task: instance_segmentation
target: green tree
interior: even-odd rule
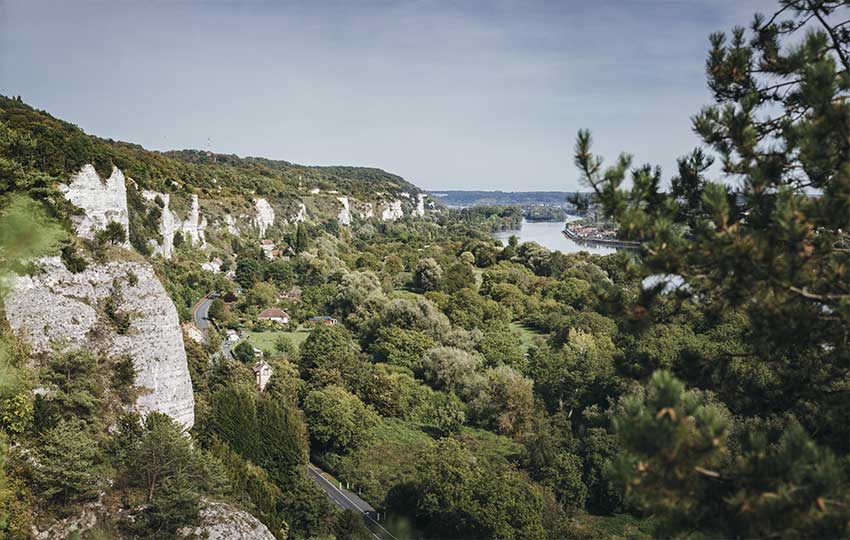
[[[208,312],[208,317],[220,325],[226,325],[231,317],[230,307],[220,298],[215,298],[211,303]]]
[[[292,484],[294,476],[298,475],[307,462],[307,434],[298,412],[292,405],[263,396],[257,402],[257,424],[260,430],[257,461],[267,470],[272,478],[281,486],[287,486]]]
[[[295,238],[293,244],[293,248],[296,253],[301,253],[305,251],[308,247],[308,238],[307,231],[305,225],[301,222],[299,222],[296,227]]]
[[[277,301],[278,297],[276,288],[272,284],[265,282],[258,282],[247,292],[245,300],[249,305],[253,305],[259,308],[265,308],[274,305]]]
[[[615,420],[614,426],[626,451],[615,459],[610,468],[612,476],[626,487],[626,495],[632,502],[661,516],[668,535],[696,530],[722,537],[751,538],[803,538],[812,537],[837,538],[847,534],[850,515],[850,498],[846,489],[847,463],[839,461],[830,451],[818,447],[795,421],[775,441],[763,433],[751,433],[744,443],[745,449],[731,460],[725,458],[731,451],[729,413],[708,403],[695,391],[686,391],[683,384],[666,372],[660,371],[653,375],[644,398],[635,395],[627,399]]]
[[[236,359],[244,364],[250,365],[254,363],[256,359],[256,354],[253,346],[248,340],[243,340],[234,347],[233,351],[233,355]]]
[[[42,377],[42,381],[53,390],[46,397],[44,402],[47,409],[46,413],[53,417],[76,418],[89,420],[97,416],[103,401],[103,393],[104,389],[97,372],[98,368],[97,359],[91,351],[81,349],[62,353],[54,354],[48,362],[47,368]]]
[[[693,118],[693,127],[705,144],[719,156],[724,174],[737,179],[735,188],[725,183],[689,179],[686,183],[702,193],[697,207],[659,191],[640,169],[632,173],[632,190],[622,188],[631,160],[626,154],[605,171],[600,158],[592,155],[590,134],[582,131],[577,139],[575,161],[603,210],[618,222],[622,236],[646,239],[645,260],[649,271],[681,276],[686,286],[678,289],[715,313],[741,308],[749,319],[745,350],[735,352],[763,366],[773,380],[761,390],[760,410],[781,415],[793,413],[816,439],[845,455],[850,449],[850,413],[842,404],[850,395],[846,359],[848,351],[850,272],[846,252],[850,189],[848,134],[850,123],[850,86],[846,52],[850,38],[840,20],[848,7],[840,2],[821,0],[804,3],[783,1],[774,17],[755,16],[749,33],[742,28],[712,35],[706,74],[715,102]],[[695,157],[691,169],[702,169]]]
[[[525,370],[526,364],[521,337],[506,324],[497,324],[487,328],[479,345],[479,349],[489,366],[507,365],[521,372]]]
[[[180,426],[166,414],[152,412],[145,418],[139,438],[128,452],[125,474],[129,482],[144,489],[146,500],[146,505],[133,523],[131,528],[153,538],[172,538],[179,528],[194,524],[198,518],[202,493],[211,489],[217,480],[211,473],[201,453],[193,448],[191,441]]]
[[[248,289],[254,286],[255,283],[260,282],[263,278],[263,262],[251,257],[241,257],[237,257],[235,273],[237,282],[244,288]]]
[[[321,448],[339,453],[346,453],[361,446],[367,440],[369,428],[376,422],[375,416],[361,401],[358,397],[338,386],[329,386],[323,389],[310,392],[305,399],[303,407],[312,439]]]
[[[415,330],[408,330],[394,326],[382,326],[379,330],[372,346],[372,350],[376,360],[411,369],[419,367],[422,356],[430,349],[438,344],[429,336],[423,332]]]
[[[414,286],[419,290],[424,292],[438,289],[442,277],[442,269],[438,263],[432,258],[426,258],[419,261],[414,271]]]
[[[126,242],[127,238],[127,232],[125,227],[118,222],[110,221],[103,230],[98,232],[98,239],[103,243],[108,243],[111,245],[120,245]]]
[[[260,451],[260,427],[258,423],[256,392],[254,388],[245,384],[232,384],[215,392],[212,396],[211,403],[211,409],[210,430],[242,456],[256,462]]]
[[[398,255],[392,254],[386,257],[383,268],[383,272],[391,276],[396,275],[404,271],[404,265],[402,259]]]
[[[369,540],[373,538],[373,534],[366,526],[361,514],[352,510],[344,510],[335,518],[334,533],[337,539],[342,540]]]
[[[458,348],[448,347],[438,347],[428,351],[422,361],[422,372],[424,379],[437,389],[441,389],[461,394],[475,386],[479,379],[477,371],[481,368],[483,362],[481,357]]]
[[[285,335],[281,335],[276,338],[275,343],[275,350],[280,353],[290,358],[294,357],[297,351],[292,339]]]
[[[417,457],[417,466],[414,478],[415,496],[414,506],[416,519],[429,536],[444,538],[512,538],[543,539],[546,535],[543,519],[545,505],[543,493],[537,487],[530,484],[516,470],[490,467],[477,461],[463,444],[453,439],[444,438],[428,446]]]
[[[104,484],[106,471],[103,464],[103,453],[96,439],[84,423],[72,420],[63,421],[47,431],[34,449],[31,465],[31,474],[44,499],[64,504],[96,497]]]
[[[185,237],[182,231],[177,230],[174,234],[172,240],[172,244],[175,249],[182,247],[185,243]]]
[[[440,288],[444,291],[451,294],[464,288],[476,288],[476,283],[475,276],[471,265],[465,262],[461,262],[450,266],[443,274],[440,280]]]
[[[325,379],[336,382],[349,381],[356,377],[356,371],[359,365],[359,347],[350,332],[341,325],[321,325],[313,330],[300,347],[300,368],[307,378]]]

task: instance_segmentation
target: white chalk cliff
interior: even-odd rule
[[[175,233],[180,232],[186,236],[193,247],[202,247],[206,246],[205,230],[207,226],[207,219],[201,215],[198,196],[193,194],[191,210],[186,220],[179,221],[170,209],[170,194],[145,190],[141,194],[147,201],[155,201],[158,196],[163,202],[160,219],[159,232],[162,239],[158,242],[151,240],[154,255],[161,255],[166,259],[170,259],[173,254],[173,240]]]
[[[144,389],[136,403],[136,409],[143,414],[154,410],[167,414],[188,428],[194,424],[194,401],[182,334],[176,309],[149,263],[141,261],[115,261],[102,264],[90,264],[86,270],[76,274],[68,271],[58,257],[49,257],[36,261],[40,271],[32,276],[24,276],[16,278],[5,303],[6,315],[13,331],[29,343],[35,353],[59,349],[85,348],[111,357],[130,356],[137,371],[136,385]],[[96,310],[99,302],[111,296],[118,299],[116,312],[129,315],[130,326],[125,334],[119,334],[105,317]]]
[[[299,205],[299,209],[296,215],[292,218],[293,223],[300,223],[305,221],[307,216],[306,207],[304,203],[300,201]]]
[[[267,229],[274,224],[275,218],[274,210],[265,198],[256,198],[255,203],[256,215],[254,219],[254,224],[259,231],[259,234],[261,238],[265,236]]]
[[[339,202],[342,204],[342,208],[339,213],[337,217],[340,224],[347,226],[351,224],[351,215],[350,211],[349,200],[347,196],[338,197]]]
[[[59,188],[67,200],[84,211],[83,215],[72,217],[75,227],[76,233],[83,238],[93,239],[97,231],[105,228],[109,222],[117,222],[124,226],[126,232],[129,227],[129,216],[127,206],[125,179],[124,175],[117,167],[113,167],[112,173],[108,179],[102,180],[92,165],[87,164],[75,175],[71,178],[68,184],[60,184]],[[124,247],[129,247],[129,241],[124,241]]]
[[[419,217],[424,216],[425,212],[425,207],[424,202],[426,195],[419,193],[417,196],[417,204],[415,210],[415,215]]]
[[[403,217],[402,204],[400,200],[395,200],[386,204],[381,216],[383,221],[394,221]]]
[[[235,236],[239,237],[240,233],[238,227],[237,227],[235,218],[230,214],[226,214],[224,218],[226,229],[229,233]]]
[[[159,227],[159,231],[161,238],[161,242],[152,241],[153,254],[162,256],[166,259],[170,259],[173,254],[173,238],[175,233],[179,228],[176,220],[169,207],[171,195],[152,191],[143,191],[142,196],[147,200],[154,201],[158,196],[163,203]]]
[[[206,218],[201,215],[199,201],[197,194],[192,194],[192,204],[189,216],[181,225],[181,230],[188,236],[193,247],[204,247],[206,244],[205,231],[207,224]]]

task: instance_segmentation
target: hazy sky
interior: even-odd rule
[[[207,1],[72,1],[0,0],[0,94],[15,95],[96,135],[135,142],[152,149],[207,148],[217,152],[264,156],[302,163],[376,166],[398,174],[427,189],[561,190],[578,186],[571,153],[576,130],[585,127],[593,130],[597,151],[612,160],[621,149],[634,153],[636,161],[661,164],[668,179],[677,158],[697,144],[688,118],[709,100],[703,72],[709,33],[749,22],[754,11],[773,11],[774,0],[580,1],[341,1],[337,2]]]

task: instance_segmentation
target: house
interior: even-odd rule
[[[288,324],[289,320],[289,315],[284,311],[277,308],[268,308],[259,313],[258,318],[260,320],[265,320],[274,322],[282,324]]]
[[[216,274],[220,273],[223,262],[219,257],[216,257],[211,260],[202,264],[201,266],[203,270]]]
[[[227,330],[226,331],[226,342],[230,344],[233,344],[238,342],[240,338],[238,334],[235,330],[229,329]]]
[[[187,337],[198,343],[203,344],[205,341],[205,337],[203,332],[193,323],[185,323],[181,326]]]
[[[300,300],[302,295],[302,291],[299,287],[295,286],[289,291],[280,294],[279,297],[282,299],[296,301]]]
[[[255,376],[256,383],[260,391],[263,391],[268,383],[273,373],[271,366],[265,360],[260,360],[254,364],[252,370]]]
[[[309,323],[315,325],[326,325],[331,326],[336,324],[337,320],[329,316],[319,316],[315,317],[310,317],[308,320]]]
[[[274,259],[276,255],[277,250],[274,242],[268,239],[261,240],[261,248],[264,254],[267,259]]]

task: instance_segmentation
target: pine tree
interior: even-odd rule
[[[299,222],[296,229],[295,239],[293,244],[293,248],[296,253],[301,253],[307,249],[308,245],[308,241],[307,232],[305,227],[303,223]]]
[[[850,263],[850,37],[847,2],[831,0],[781,0],[774,16],[756,15],[749,29],[735,28],[730,35],[713,34],[706,70],[714,101],[693,118],[693,128],[720,163],[724,178],[709,180],[711,156],[698,149],[682,159],[670,193],[662,192],[654,168],[632,166],[632,156],[623,153],[610,168],[592,153],[590,133],[579,131],[574,160],[604,214],[617,220],[622,237],[643,240],[644,274],[676,274],[685,281],[676,297],[711,317],[740,316],[738,350],[713,349],[716,355],[679,373],[691,384],[716,391],[741,424],[722,427],[720,417],[672,377],[656,373],[645,402],[629,401],[616,426],[632,460],[618,462],[619,477],[629,486],[631,500],[665,516],[672,531],[705,531],[713,536],[806,538],[848,535],[847,462],[836,459],[850,452]],[[655,286],[630,307],[634,322],[650,323],[662,288]],[[743,385],[754,390],[742,395],[727,390]],[[633,187],[623,189],[628,176]]]

